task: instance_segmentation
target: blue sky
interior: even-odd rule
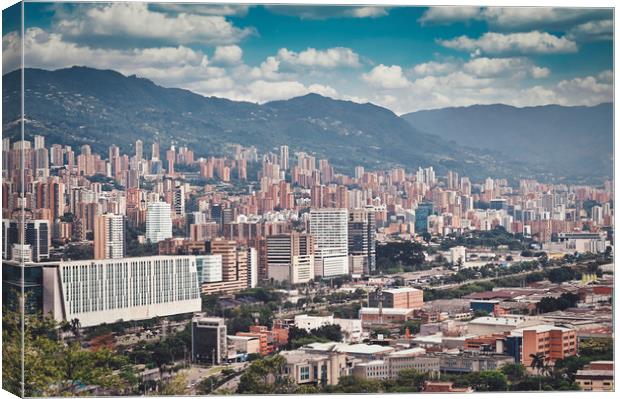
[[[79,65],[110,69],[146,77],[164,86],[186,88],[204,95],[259,102],[283,99],[314,92],[336,98],[381,105],[400,113],[424,109],[485,103],[502,103],[525,106],[555,103],[565,105],[592,105],[612,100],[613,34],[612,10],[554,8],[404,7],[238,6],[125,3],[73,4],[69,3],[26,3],[26,66],[50,69]],[[18,66],[17,14],[9,9],[3,13],[3,47],[5,72]]]

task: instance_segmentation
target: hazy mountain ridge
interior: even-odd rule
[[[469,146],[498,151],[551,171],[564,170],[572,175],[612,176],[613,160],[613,103],[605,103],[592,107],[579,106],[571,107],[553,105],[519,108],[501,104],[487,105],[479,105],[413,112],[400,116],[422,131],[436,134],[443,138],[463,146]]]
[[[35,134],[46,135],[48,145],[59,143],[78,146],[85,143],[91,144],[94,150],[104,153],[113,142],[129,153],[136,139],[141,138],[148,145],[157,138],[165,149],[172,143],[178,146],[187,145],[200,156],[221,153],[227,143],[255,145],[262,151],[275,149],[278,145],[289,144],[292,152],[302,150],[327,158],[338,168],[350,172],[353,166],[360,164],[371,168],[385,168],[400,165],[410,168],[432,165],[441,173],[451,168],[474,177],[540,175],[542,170],[534,162],[522,163],[491,150],[479,151],[475,142],[456,145],[436,135],[423,124],[423,129],[418,129],[389,110],[372,104],[363,104],[331,99],[315,94],[260,105],[212,97],[204,97],[186,90],[158,86],[149,80],[132,76],[127,77],[115,71],[75,67],[53,71],[25,69],[27,138]],[[19,125],[15,123],[19,114],[19,71],[3,75],[3,132],[14,139],[19,137]]]

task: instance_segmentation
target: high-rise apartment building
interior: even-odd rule
[[[143,144],[142,140],[137,140],[135,143],[135,156],[138,161],[141,161],[143,158]]]
[[[277,281],[286,281],[295,284],[305,283],[311,280],[314,276],[314,240],[312,235],[308,234],[302,234],[294,232],[289,234],[274,235],[266,238],[266,258],[268,278]]]
[[[239,247],[235,240],[215,240],[208,243],[208,252],[213,255],[220,255],[222,260],[222,278],[221,282],[205,283],[202,286],[202,292],[207,294],[224,293],[233,293],[248,288],[249,284],[248,275],[248,253],[247,248]]]
[[[153,243],[155,243],[172,237],[172,228],[171,209],[170,204],[163,202],[153,202],[148,204],[146,215],[146,239]]]
[[[280,147],[280,152],[279,165],[281,170],[288,170],[289,168],[289,147],[285,145],[281,146]]]
[[[106,214],[95,217],[94,236],[94,259],[116,259],[123,258],[125,254],[125,219],[124,215],[110,214]]]
[[[348,234],[348,254],[354,257],[360,256],[362,260],[362,268],[364,274],[368,274],[376,269],[376,232],[375,213],[373,208],[363,208],[361,209],[354,209],[349,211]]]
[[[315,241],[315,259],[314,276],[330,277],[348,274],[349,270],[348,257],[348,209],[328,208],[314,209],[310,212],[310,232],[313,236]]]

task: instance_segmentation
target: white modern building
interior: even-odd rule
[[[218,254],[212,254],[210,255],[202,255],[196,256],[197,273],[199,284],[206,283],[222,282],[222,255]]]
[[[315,244],[315,253],[314,276],[330,277],[334,276],[345,275],[349,273],[348,249],[348,213],[347,209],[326,208],[324,209],[315,209],[310,212],[310,233],[314,236]]]
[[[248,271],[248,285],[251,289],[258,285],[258,253],[256,249],[252,247],[247,248],[248,255],[247,253]]]
[[[148,204],[146,216],[146,239],[153,243],[155,243],[172,237],[172,229],[171,206],[165,202],[153,202]]]
[[[47,264],[43,271],[43,311],[59,321],[78,319],[83,327],[95,326],[103,323],[147,319],[160,316],[197,312],[201,310],[201,303],[195,256],[150,256],[118,259],[63,261],[56,264]]]
[[[295,327],[306,330],[308,332],[314,329],[317,329],[329,325],[336,325],[340,326],[343,336],[343,340],[348,343],[351,342],[361,342],[363,336],[363,332],[361,320],[357,319],[346,319],[334,318],[333,315],[323,316],[314,316],[303,314],[295,316],[294,321]]]

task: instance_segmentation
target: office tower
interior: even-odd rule
[[[285,145],[281,146],[280,147],[280,156],[279,163],[280,169],[284,170],[288,170],[289,168],[289,147]]]
[[[123,215],[109,213],[95,217],[94,236],[94,259],[119,259],[124,257],[125,253],[125,219]]]
[[[266,255],[267,273],[269,280],[280,281],[286,281],[295,284],[305,283],[311,280],[314,276],[314,240],[312,235],[294,232],[289,234],[273,235],[266,238]]]
[[[227,347],[227,328],[224,318],[211,317],[207,317],[203,314],[194,316],[192,320],[192,362],[215,365],[225,362],[228,356]]]
[[[137,140],[135,143],[135,156],[138,161],[141,161],[143,158],[143,144],[142,140]]]
[[[325,208],[323,209],[313,209],[310,213],[310,232],[313,236],[316,244],[314,276],[319,276],[328,277],[348,274],[349,267],[348,262],[348,213],[346,209],[333,209]]]
[[[155,243],[172,237],[172,229],[171,208],[169,204],[165,202],[152,202],[147,205],[146,220],[146,239],[153,243]]]
[[[428,220],[429,216],[433,213],[433,202],[422,202],[417,205],[416,211],[415,232],[419,234],[420,233],[427,232],[428,228]]]
[[[28,259],[36,262],[40,262],[49,258],[49,250],[51,239],[51,234],[48,220],[26,220],[24,235],[25,240],[23,248],[19,246],[20,226],[25,226],[19,221],[16,220],[2,219],[2,251],[3,259],[11,259],[15,257],[13,251],[17,248],[24,251],[28,250],[29,254]]]
[[[196,260],[197,272],[199,284],[207,283],[220,282],[222,281],[222,256],[218,254],[219,255],[215,255],[197,255]]]
[[[348,247],[349,255],[362,257],[363,274],[368,274],[376,269],[376,236],[375,213],[373,208],[365,208],[363,209],[354,209],[349,212],[348,233]]]

